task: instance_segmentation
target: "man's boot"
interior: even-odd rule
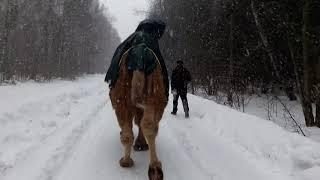
[[[185,118],[189,118],[189,112],[185,112]]]

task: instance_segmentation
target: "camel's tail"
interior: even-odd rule
[[[130,51],[130,55],[131,60],[129,60],[130,63],[129,68],[133,71],[131,89],[131,100],[134,105],[139,108],[145,109],[145,102],[143,102],[146,96],[154,95],[155,94],[159,94],[163,87],[159,88],[160,84],[163,85],[160,63],[155,53],[149,48],[144,44],[133,47]]]
[[[145,73],[141,71],[137,70],[136,69],[133,73],[131,88],[131,100],[133,104],[134,105],[139,108],[144,109],[143,98],[145,94],[145,86],[146,80]]]

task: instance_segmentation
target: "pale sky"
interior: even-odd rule
[[[148,8],[148,1],[151,1],[149,0],[101,0],[105,5],[108,9],[110,14],[115,18],[113,23],[119,34],[122,40],[123,40],[129,36],[130,34],[134,32],[139,22],[145,18],[145,14],[141,13],[135,13],[136,10],[141,11],[146,11]]]

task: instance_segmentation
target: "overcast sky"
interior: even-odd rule
[[[109,12],[115,19],[113,23],[115,27],[118,31],[121,38],[123,40],[127,37],[133,32],[134,32],[139,22],[145,18],[145,15],[140,13],[140,14],[135,13],[136,10],[141,11],[146,11],[148,8],[148,0],[101,0],[109,10]]]

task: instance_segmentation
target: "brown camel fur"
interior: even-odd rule
[[[158,132],[159,123],[161,119],[168,100],[165,91],[165,85],[164,83],[160,64],[158,63],[154,71],[150,74],[146,76],[143,72],[140,71],[128,72],[126,62],[128,53],[124,53],[120,62],[120,67],[119,76],[115,85],[110,91],[110,98],[117,117],[118,122],[121,129],[120,136],[121,142],[124,147],[124,157],[121,158],[120,163],[121,167],[132,167],[134,163],[130,156],[131,154],[131,147],[133,146],[134,136],[132,128],[133,126],[133,119],[139,128],[139,133],[134,145],[134,149],[137,151],[150,150],[149,155],[150,161],[148,174],[150,180],[162,180],[163,178],[161,163],[157,157],[155,140]]]

